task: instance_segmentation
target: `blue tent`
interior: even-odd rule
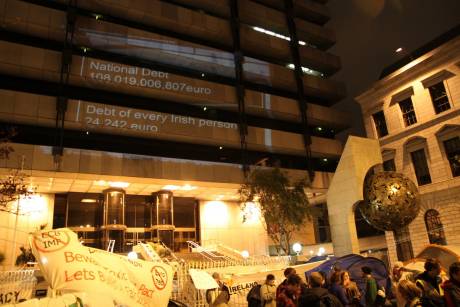
[[[362,275],[361,267],[366,266],[372,268],[372,275],[377,281],[379,288],[384,287],[386,291],[387,297],[390,293],[391,289],[391,283],[388,270],[383,262],[376,258],[359,256],[361,255],[352,254],[341,257],[334,257],[311,270],[304,272],[307,279],[312,272],[324,272],[328,278],[330,277],[333,267],[338,266],[343,270],[348,271],[352,281],[355,282],[363,295],[365,292],[365,281]]]

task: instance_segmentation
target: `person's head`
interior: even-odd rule
[[[398,281],[401,276],[403,267],[403,263],[400,261],[396,261],[394,265],[392,271],[393,276],[397,279],[398,279]]]
[[[222,286],[221,275],[220,273],[216,272],[215,271],[212,275],[213,279],[216,281],[220,288]]]
[[[314,272],[310,274],[309,281],[312,288],[317,288],[322,287],[324,283],[324,279],[321,273],[319,272]]]
[[[333,284],[340,284],[340,272],[333,272],[331,275],[330,279],[330,283]]]
[[[348,285],[350,281],[350,277],[348,272],[346,271],[344,271],[340,273],[340,284],[343,285]]]
[[[425,269],[429,276],[433,278],[440,275],[441,271],[440,261],[435,258],[430,258],[428,259],[427,259],[424,265],[424,269]]]
[[[415,298],[418,297],[420,298],[422,295],[422,290],[413,283],[411,281],[403,279],[399,282],[398,286],[398,290],[400,294],[406,301],[410,301]]]
[[[451,280],[453,281],[460,282],[460,262],[454,262],[449,268],[449,275]]]
[[[300,277],[296,274],[292,274],[287,277],[287,281],[286,286],[287,286],[287,290],[292,293],[297,291],[300,287],[302,281]]]
[[[339,263],[337,262],[333,264],[333,271],[336,272],[341,272],[342,270]]]
[[[269,274],[266,276],[266,280],[265,283],[269,285],[275,285],[275,276],[273,274]]]
[[[294,268],[290,267],[289,267],[285,269],[284,272],[283,271],[285,277],[288,278],[289,275],[296,274],[296,270]]]
[[[371,268],[367,266],[363,266],[361,269],[361,270],[363,274],[363,276],[366,276],[371,275],[372,271],[372,269]]]

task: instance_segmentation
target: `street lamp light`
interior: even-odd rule
[[[302,246],[301,244],[297,242],[298,243],[294,243],[292,247],[293,250],[297,255],[298,256],[302,250]]]

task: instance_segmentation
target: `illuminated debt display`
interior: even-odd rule
[[[108,64],[97,61],[91,60],[89,66],[89,75],[91,79],[106,82],[134,86],[139,86],[149,88],[189,93],[211,95],[213,91],[208,87],[199,87],[188,84],[184,82],[175,82],[169,80],[169,74],[159,71],[151,70],[147,68],[141,68],[130,66],[126,66],[109,63]]]

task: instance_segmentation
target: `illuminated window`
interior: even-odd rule
[[[449,162],[451,169],[453,177],[455,177],[460,176],[460,139],[458,136],[447,140],[443,142],[447,158]]]
[[[388,132],[385,117],[383,111],[378,111],[380,112],[375,113],[372,115],[377,133],[377,134],[379,138],[384,136],[388,135]]]
[[[449,99],[448,98],[445,87],[442,81],[438,83],[429,87],[429,90],[433,104],[436,114],[438,114],[449,109],[450,109]]]
[[[412,101],[410,97],[400,102],[399,103],[403,117],[405,125],[408,126],[417,123],[416,115],[414,110]]]
[[[412,160],[417,179],[418,185],[423,185],[431,183],[431,179],[424,149],[423,148],[418,150],[417,150],[410,153]]]
[[[446,245],[446,240],[444,232],[442,223],[439,216],[439,212],[433,209],[429,209],[425,214],[425,222],[429,238],[430,245],[431,244]]]
[[[396,171],[396,169],[394,159],[390,159],[383,162],[383,167],[384,171]]]

